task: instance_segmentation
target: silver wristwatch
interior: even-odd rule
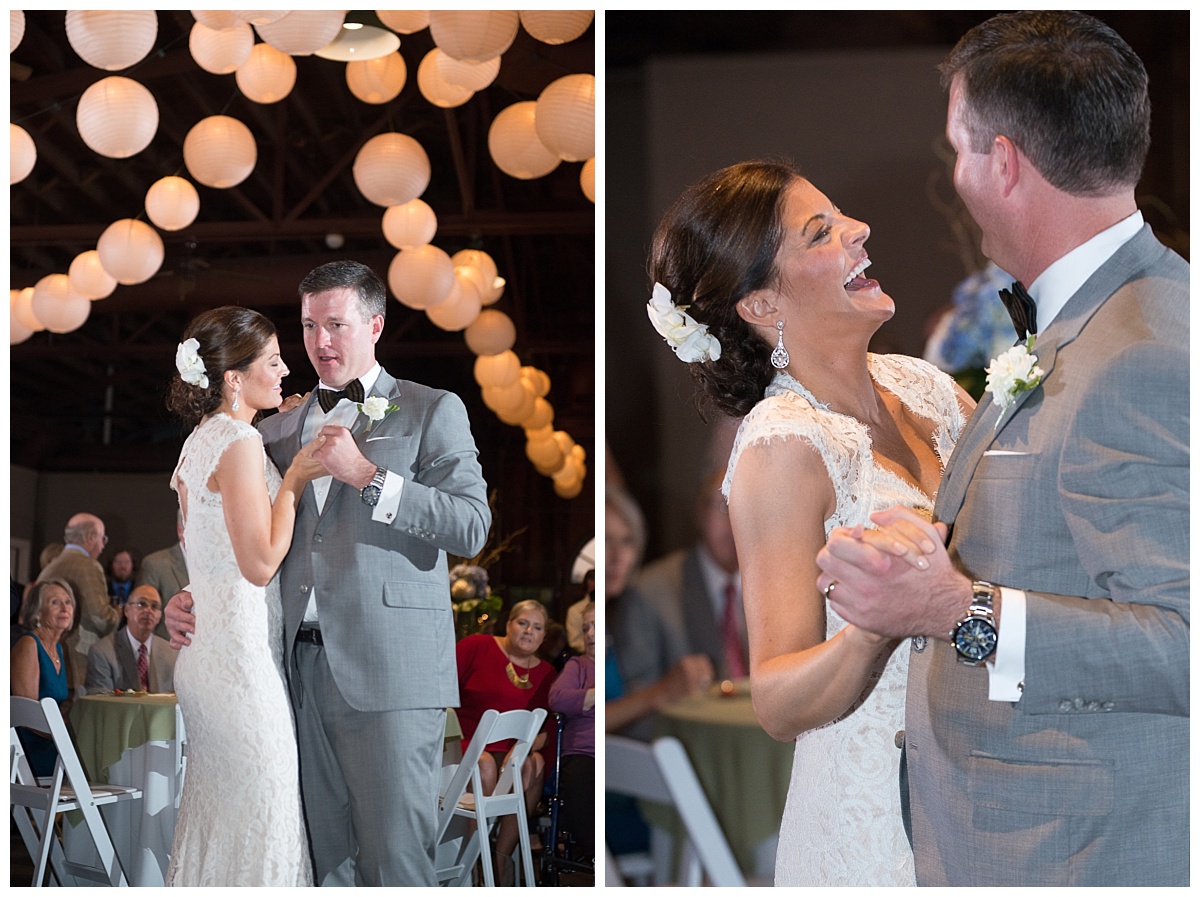
[[[994,600],[999,588],[990,583],[977,581],[972,583],[973,598],[967,616],[957,624],[949,636],[956,651],[959,662],[969,666],[978,666],[994,654],[999,639],[994,614]]]
[[[382,493],[382,487],[386,478],[386,468],[380,466],[376,470],[371,482],[361,490],[360,495],[363,502],[369,506],[373,507],[377,505]]]

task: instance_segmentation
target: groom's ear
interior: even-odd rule
[[[751,292],[738,301],[737,306],[738,315],[744,320],[753,325],[767,326],[773,328],[778,317],[778,307],[777,294],[769,288],[765,288]]]

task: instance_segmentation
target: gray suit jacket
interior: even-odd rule
[[[140,686],[135,655],[126,632],[122,629],[100,640],[89,650],[85,686],[88,694],[109,692],[115,689],[138,690]],[[173,673],[178,653],[167,641],[157,636],[152,636],[152,646],[149,653],[148,681],[150,693],[165,693],[174,691]]]
[[[1188,882],[1189,716],[1189,266],[1144,228],[1086,282],[1035,342],[1045,380],[1002,417],[986,395],[960,439],[943,479],[934,513],[951,526],[950,555],[969,576],[1028,592],[1026,671],[1022,698],[1014,703],[987,700],[988,671],[959,665],[948,642],[932,639],[912,656],[907,704],[907,749],[918,882],[923,885],[1184,885]]]
[[[454,632],[446,554],[471,557],[483,548],[491,522],[486,488],[464,405],[456,395],[408,381],[397,381],[383,370],[371,392],[400,406],[367,432],[367,418],[359,414],[351,430],[366,458],[405,478],[397,517],[389,526],[375,521],[356,489],[334,480],[319,513],[311,486],[305,490],[299,507],[292,545],[279,573],[284,614],[285,658],[289,658],[311,593],[315,589],[326,655],[337,687],[353,708],[370,711],[455,707],[458,703]],[[268,453],[281,471],[285,470],[300,447],[304,420],[315,398],[315,389],[298,409],[266,418],[260,427]]]

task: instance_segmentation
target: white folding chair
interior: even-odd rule
[[[694,887],[704,884],[720,887],[744,887],[746,883],[681,743],[673,737],[660,738],[650,744],[619,736],[607,735],[605,741],[605,790],[675,807],[683,824],[685,835],[680,864],[679,886]]]
[[[516,818],[524,886],[535,886],[531,846],[525,804],[524,785],[521,778],[521,768],[545,720],[546,710],[540,708],[533,710],[516,710],[498,714],[489,732],[484,732],[482,725],[474,732],[468,751],[472,753],[477,740],[483,745],[511,739],[515,741],[508,762],[500,773],[492,795],[484,795],[477,761],[470,768],[472,791],[462,794],[452,813],[462,820],[475,820],[475,832],[464,844],[459,864],[460,874],[451,884],[462,886],[467,885],[476,859],[482,863],[485,886],[494,888],[495,882],[491,859],[490,835],[502,817],[511,815]]]
[[[442,768],[438,810],[436,868],[438,883],[465,880],[471,872],[471,864],[465,863],[464,850],[472,837],[469,823],[455,813],[458,803],[466,793],[488,741],[486,737],[500,713],[493,708],[483,714],[476,730],[476,734],[457,763],[445,763]]]
[[[89,784],[56,702],[49,697],[38,702],[27,698],[10,696],[10,805],[35,867],[32,886],[42,886],[48,865],[61,886],[73,885],[80,878],[116,886],[127,886],[128,882],[99,809],[103,805],[141,798],[143,793],[134,787]],[[55,826],[56,816],[67,811],[78,811],[98,855],[100,866],[94,867],[73,863],[65,857]],[[59,753],[52,776],[39,779],[34,777],[19,742],[17,726],[51,737]]]

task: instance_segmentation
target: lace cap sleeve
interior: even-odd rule
[[[945,466],[965,423],[964,417],[953,378],[932,364],[922,359],[903,355],[871,355],[870,360],[872,375],[876,381],[900,398],[915,414],[938,423],[935,448]]]
[[[217,467],[225,451],[234,443],[244,439],[255,439],[261,447],[261,436],[256,428],[245,422],[234,419],[224,414],[217,414],[197,426],[185,442],[178,465],[171,481],[172,488],[178,493],[180,483],[192,491],[201,486],[205,486]]]

